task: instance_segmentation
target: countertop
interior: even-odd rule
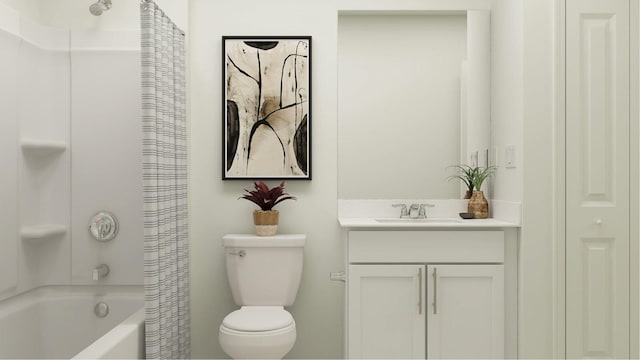
[[[338,220],[342,228],[394,229],[403,228],[411,228],[415,229],[432,228],[464,229],[469,228],[520,228],[519,224],[491,218],[483,219],[472,219],[466,220],[459,218],[459,222],[453,222],[449,219],[445,222],[438,222],[438,219],[428,219],[432,222],[413,222],[409,221],[403,222],[400,218],[398,222],[380,222],[373,218],[354,218],[340,217]]]

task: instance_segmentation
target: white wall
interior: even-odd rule
[[[523,208],[519,250],[519,319],[518,350],[520,358],[554,358],[555,327],[554,298],[555,265],[554,250],[555,203],[554,180],[554,49],[555,0],[494,0],[492,7],[492,145],[498,148],[498,171],[493,186],[494,199],[522,202]],[[514,145],[516,150],[516,168],[505,168],[505,150],[507,145]]]
[[[0,2],[6,6],[17,12],[22,16],[29,18],[31,20],[39,23],[40,15],[40,9],[38,3],[39,0],[0,0]]]
[[[523,114],[522,187],[523,219],[521,232],[520,291],[522,312],[520,318],[522,332],[519,346],[522,357],[538,358],[555,356],[554,345],[556,337],[564,335],[556,333],[554,308],[555,264],[555,215],[556,193],[554,189],[555,182],[554,143],[555,113],[554,100],[555,94],[554,69],[556,0],[524,0],[523,95]]]
[[[523,109],[523,9],[522,0],[494,0],[491,11],[492,43],[491,116],[491,135],[492,151],[498,148],[498,169],[494,179],[492,192],[493,198],[498,200],[521,201],[522,197],[522,187]],[[505,168],[505,150],[507,145],[514,145],[517,151],[516,168]]]
[[[329,272],[344,270],[344,246],[337,221],[337,72],[337,28],[338,10],[368,11],[378,10],[423,12],[430,9],[448,9],[489,8],[490,1],[357,0],[339,0],[305,2],[303,7],[298,0],[263,1],[245,0],[227,2],[192,0],[190,4],[190,164],[192,353],[193,358],[226,358],[217,341],[218,328],[225,315],[237,308],[233,302],[227,283],[221,239],[225,233],[252,233],[252,204],[237,199],[243,189],[251,185],[249,181],[221,181],[222,157],[222,118],[221,35],[311,35],[313,52],[312,68],[313,100],[312,128],[313,144],[312,154],[313,181],[288,181],[287,188],[299,201],[283,203],[280,209],[280,233],[306,233],[308,237],[305,253],[305,264],[301,287],[295,305],[290,308],[298,329],[298,339],[288,358],[339,358],[343,356],[343,284],[329,281]]]
[[[94,0],[28,0],[36,3],[41,23],[51,26],[69,28],[75,30],[140,30],[139,0],[112,0],[112,6],[110,10],[106,11],[100,16],[94,16],[89,13],[89,6],[95,2]],[[188,24],[188,0],[155,0],[156,4],[183,30],[187,32]],[[1,1],[22,1],[20,0],[0,0]]]
[[[467,14],[451,15],[368,15],[340,15],[338,27],[338,97],[339,199],[457,198],[459,194],[459,182],[447,180],[447,175],[454,173],[446,167],[460,163],[460,75],[462,61],[467,57]]]
[[[245,1],[223,2],[198,0],[191,1],[190,14],[191,71],[190,84],[190,166],[192,353],[193,358],[226,358],[218,344],[218,327],[228,313],[237,308],[233,302],[227,283],[223,250],[221,246],[222,236],[228,233],[248,233],[253,232],[251,214],[255,206],[238,198],[249,185],[250,181],[221,181],[222,158],[221,153],[222,74],[221,35],[312,35],[312,60],[313,108],[311,122],[313,141],[312,155],[313,181],[288,181],[287,190],[298,197],[297,202],[285,202],[280,207],[280,233],[306,233],[305,262],[301,287],[295,304],[290,309],[296,321],[298,336],[295,346],[289,356],[293,358],[333,358],[342,356],[342,314],[343,284],[329,281],[328,272],[343,270],[343,250],[337,220],[336,112],[337,18],[334,1],[300,3],[294,0],[285,0],[265,2]]]

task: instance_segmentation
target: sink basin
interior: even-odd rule
[[[458,223],[463,222],[459,219],[453,218],[425,218],[421,219],[405,218],[375,218],[374,220],[379,223],[400,224],[412,223],[423,224],[447,224]]]

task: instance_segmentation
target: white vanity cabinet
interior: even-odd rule
[[[400,231],[387,230],[383,231],[348,231],[347,318],[348,358],[504,358],[505,312],[504,299],[504,231],[483,230],[473,231]]]

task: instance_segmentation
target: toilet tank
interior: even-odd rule
[[[270,236],[266,237],[261,236],[232,234],[223,236],[223,245],[225,249],[226,266],[228,280],[235,303],[241,306],[288,306],[294,303],[301,279],[303,264],[303,251],[306,238],[305,234],[294,234]]]

